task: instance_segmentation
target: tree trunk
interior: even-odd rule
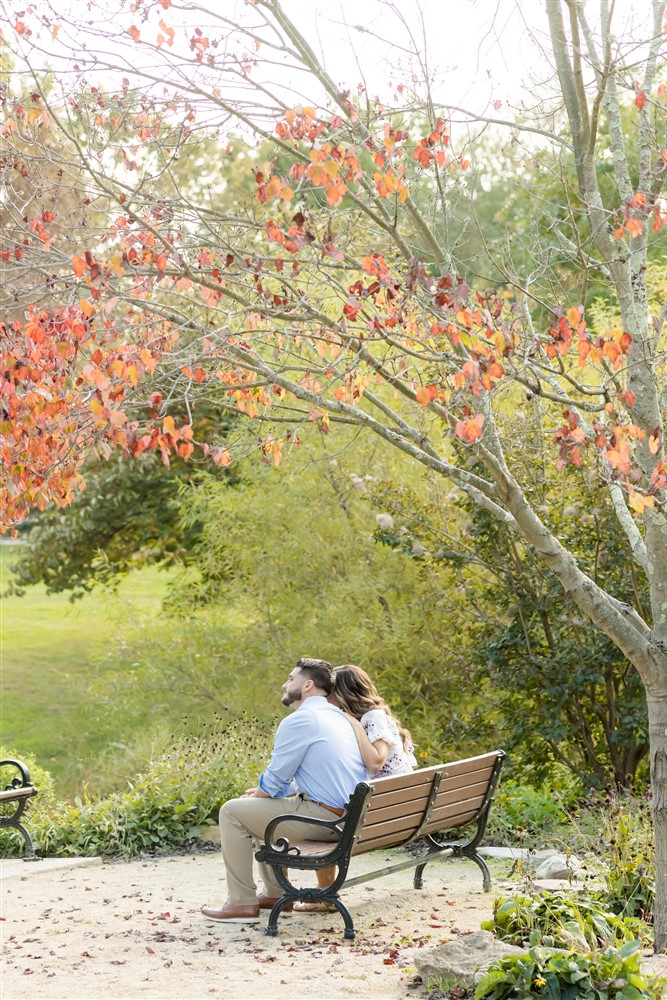
[[[649,693],[647,697],[651,751],[651,773],[652,807],[654,827],[656,878],[656,893],[654,915],[655,952],[667,952],[667,894],[664,890],[667,883],[667,693],[663,692]]]

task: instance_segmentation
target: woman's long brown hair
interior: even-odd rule
[[[344,711],[359,719],[367,712],[379,708],[395,721],[400,734],[404,750],[408,752],[414,748],[410,731],[403,727],[386,702],[380,695],[368,674],[361,668],[353,664],[345,664],[335,668],[333,693]]]

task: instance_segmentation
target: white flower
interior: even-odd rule
[[[393,517],[390,515],[385,513],[381,513],[376,515],[376,521],[378,525],[381,530],[386,531],[393,529],[394,525]]]

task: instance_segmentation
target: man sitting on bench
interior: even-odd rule
[[[262,840],[267,824],[275,817],[288,813],[329,821],[336,815],[341,815],[357,784],[365,780],[367,773],[353,729],[341,711],[326,700],[333,687],[333,668],[326,660],[301,658],[283,686],[282,703],[296,710],[281,722],[276,732],[269,765],[260,777],[257,788],[249,789],[242,797],[227,801],[221,808],[219,817],[222,853],[227,875],[228,897],[226,904],[220,908],[202,907],[202,913],[210,920],[227,923],[258,922],[261,909],[271,909],[283,893],[269,865],[259,865],[266,892],[257,896],[253,874],[253,840]],[[315,827],[289,820],[280,829],[280,835],[295,841],[314,838]],[[317,839],[336,841],[335,831],[317,830]]]

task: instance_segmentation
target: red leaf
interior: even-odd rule
[[[632,342],[632,337],[626,330],[621,336],[619,341],[619,345],[620,349],[623,354],[627,353],[629,349]]]
[[[416,397],[417,401],[422,405],[427,406],[437,395],[437,386],[432,384],[430,385],[421,387],[417,390]]]
[[[646,102],[646,95],[643,90],[639,90],[635,99],[635,103],[638,109],[642,110]]]

